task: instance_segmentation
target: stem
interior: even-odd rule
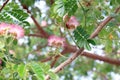
[[[86,27],[86,12],[84,8],[80,2],[79,0],[79,5],[81,6],[84,16],[84,23],[85,21],[84,27]]]
[[[80,48],[77,43],[74,39],[69,30],[66,28],[68,33],[75,44]]]
[[[2,10],[8,2],[10,0],[6,0],[6,1],[0,9],[0,13]]]

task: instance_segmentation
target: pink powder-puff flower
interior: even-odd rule
[[[24,30],[21,26],[14,24],[1,23],[0,26],[0,35],[5,35],[3,34],[8,33],[12,35],[17,39],[22,38],[24,35]]]
[[[6,30],[7,32],[10,28],[10,25],[5,23],[1,23],[0,26],[0,35],[2,35],[6,33]]]
[[[41,20],[41,25],[42,27],[46,27],[48,25],[47,22],[48,21],[43,20],[42,22]]]
[[[23,37],[24,35],[24,29],[20,26],[15,24],[11,24],[11,26],[10,33],[14,35],[16,35],[14,36],[18,39]]]
[[[75,29],[78,25],[79,27],[79,22],[77,20],[75,16],[71,16],[70,18],[66,23],[66,27],[69,29]]]
[[[62,46],[62,48],[65,44],[65,39],[64,38],[53,35],[49,37],[48,40],[48,45],[51,46],[59,47]]]

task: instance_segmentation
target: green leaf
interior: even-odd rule
[[[17,70],[20,77],[23,78],[25,75],[26,69],[26,65],[25,64],[21,64],[19,65]]]
[[[14,46],[15,45],[17,45],[17,40],[15,38],[13,41]]]
[[[105,51],[108,53],[112,52],[112,40],[109,40],[109,39],[105,41]]]
[[[22,5],[30,6],[34,5],[35,1],[36,0],[21,0],[19,1],[23,4]]]
[[[119,4],[120,4],[120,0],[116,0]]]
[[[50,70],[47,74],[51,76],[49,77],[53,80],[58,80],[58,78],[57,74],[56,74],[51,71]]]
[[[42,69],[40,65],[38,63],[32,62],[30,65],[38,80],[45,80],[44,74]]]
[[[76,0],[57,0],[55,3],[54,7],[53,12],[59,16],[62,17],[67,13],[69,14],[67,15],[73,15],[76,11],[78,7],[77,4]]]
[[[85,47],[89,45],[87,39],[88,41],[89,36],[86,31],[82,28],[80,27],[82,26],[80,26],[76,28],[73,33],[74,35],[74,37],[78,45],[77,46],[81,48],[83,48],[81,47],[87,48]]]
[[[14,64],[13,68],[16,72],[18,68],[18,65],[16,64]]]
[[[3,8],[3,9],[0,14],[0,22],[4,22],[17,24],[21,24],[23,26],[28,26],[29,25],[27,21],[25,21],[29,16],[27,12],[26,12],[22,9],[19,7],[21,6],[13,2],[12,2],[8,4]]]
[[[86,40],[93,45],[97,45],[96,44],[94,41],[95,40],[90,39]]]
[[[66,0],[64,6],[65,4],[65,10],[67,14],[68,12],[68,15],[73,15],[76,11],[78,7],[77,4],[76,0]]]
[[[46,73],[50,70],[50,65],[42,63],[40,63],[41,66],[45,74]]]
[[[0,50],[4,48],[5,46],[5,45],[4,41],[0,41]]]
[[[86,50],[91,50],[91,48],[89,44],[90,43],[84,43],[87,45],[84,45],[84,48],[88,49]]]

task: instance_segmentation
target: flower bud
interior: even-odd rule
[[[69,19],[68,13],[67,15],[66,13],[63,17],[63,21],[66,23]]]
[[[79,22],[77,20],[75,16],[71,16],[70,18],[66,23],[66,27],[69,29],[75,29],[78,25],[79,27]]]

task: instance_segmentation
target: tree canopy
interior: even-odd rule
[[[83,79],[90,80],[119,80],[120,78],[114,77],[120,74],[119,66],[120,66],[120,26],[120,0],[0,0],[0,76],[0,80],[85,80]]]

